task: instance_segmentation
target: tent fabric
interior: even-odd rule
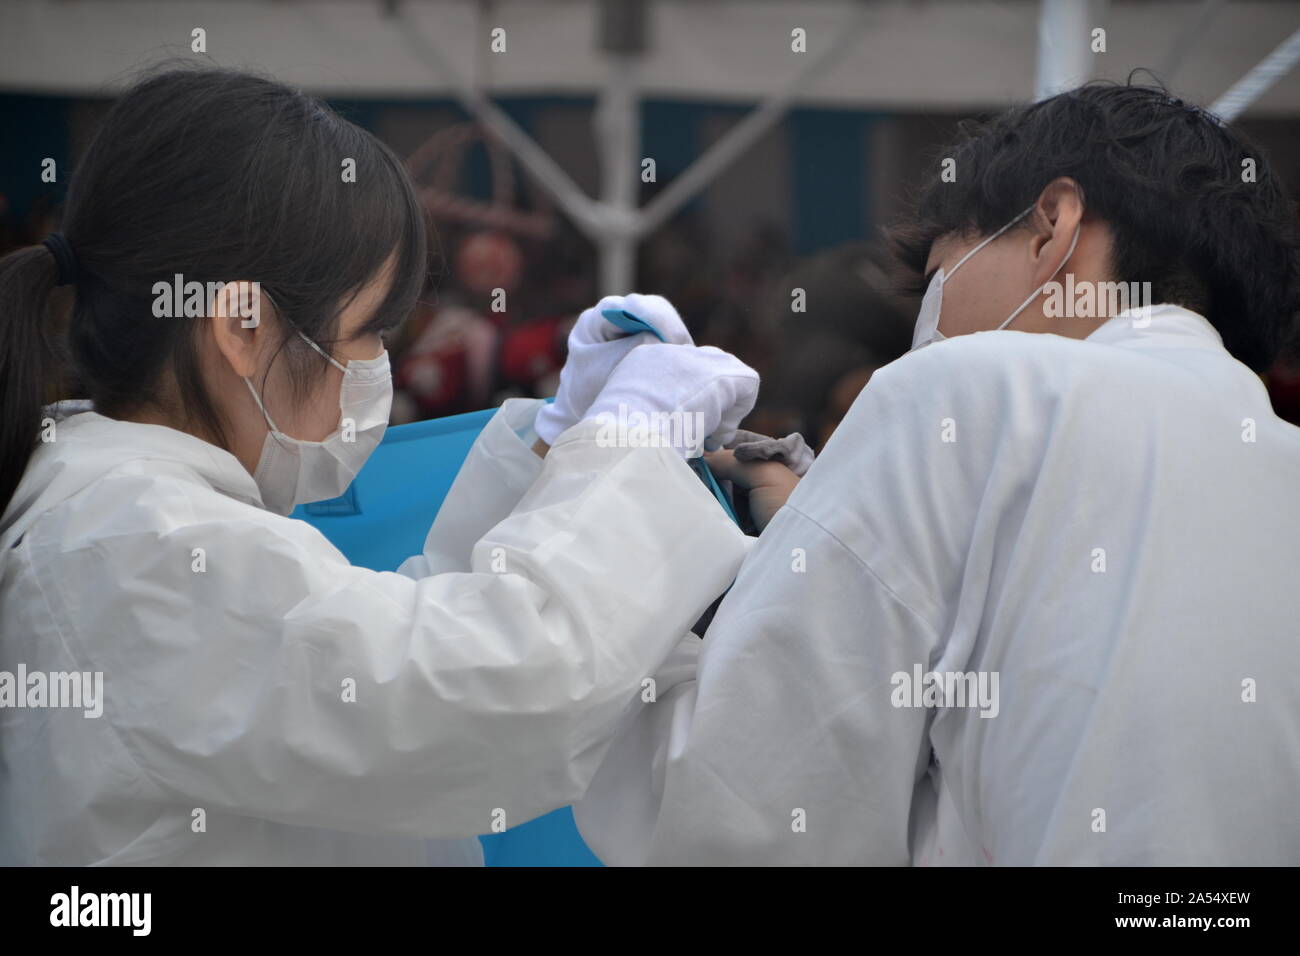
[[[496,410],[486,410],[390,428],[347,492],[339,498],[300,507],[292,514],[316,527],[354,564],[376,570],[393,571],[409,556],[421,552],[428,529],[475,439]],[[564,808],[498,834],[480,836],[487,866],[600,866],[577,832],[570,808]]]
[[[475,0],[460,0],[392,5],[341,0],[286,3],[275,0],[224,0],[220,4],[127,0],[104,3],[69,3],[62,0],[5,0],[0,5],[0,89],[98,98],[127,84],[143,64],[166,52],[189,53],[191,30],[205,25],[213,51],[237,51],[239,64],[273,74],[315,95],[374,99],[451,98],[454,82],[430,66],[428,43],[455,77],[471,78],[487,96],[544,95],[591,97],[606,84],[609,63],[594,45],[601,4],[594,0],[497,0],[491,18],[509,37],[508,55],[492,56],[492,70],[480,70],[482,13]],[[794,105],[933,112],[997,109],[1032,97],[1037,44],[1038,6],[1030,3],[887,3],[871,4],[868,24],[842,58],[796,95]],[[747,103],[778,93],[844,30],[855,15],[852,0],[710,0],[657,0],[649,5],[654,28],[636,69],[643,96],[661,101],[700,100]],[[1270,0],[1233,0],[1202,34],[1185,39],[1177,50],[1186,64],[1166,78],[1191,102],[1211,103],[1295,29],[1294,5]],[[1197,18],[1201,0],[1115,0],[1103,17],[1109,48],[1092,63],[1099,76],[1122,82],[1133,67],[1150,66],[1183,25]],[[1256,115],[1294,116],[1300,108],[1300,84],[1277,82],[1251,106]],[[792,30],[805,32],[807,54],[792,51]]]

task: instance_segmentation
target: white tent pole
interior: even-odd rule
[[[866,22],[867,10],[863,4],[857,3],[852,17],[838,32],[825,52],[803,69],[786,88],[772,95],[743,118],[686,170],[678,176],[642,211],[637,223],[638,234],[644,235],[654,230],[693,197],[781,119],[796,96],[814,82],[853,46]]]
[[[639,215],[636,208],[638,199],[640,136],[640,102],[636,79],[637,58],[628,54],[607,54],[608,76],[594,112],[595,137],[602,168],[602,199],[596,208],[595,238],[600,256],[599,283],[601,294],[619,294],[631,291],[634,284]]]
[[[1105,0],[1042,0],[1038,28],[1038,45],[1033,100],[1041,100],[1091,79],[1094,73],[1093,55],[1090,47],[1092,30],[1101,26],[1106,5]]]
[[[1232,123],[1254,102],[1279,79],[1291,70],[1300,59],[1300,28],[1214,102],[1209,109],[1226,123]]]
[[[451,67],[445,56],[406,12],[405,5],[399,5],[397,15],[391,19],[397,30],[422,60],[427,61],[446,83],[452,87],[463,108],[506,145],[531,175],[552,195],[565,213],[590,237],[597,218],[593,203],[554,160],[521,128],[483,94],[461,78]]]

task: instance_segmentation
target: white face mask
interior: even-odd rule
[[[296,505],[335,498],[344,493],[380,441],[387,427],[393,397],[391,376],[387,350],[371,360],[350,360],[344,367],[300,331],[303,339],[344,374],[340,392],[340,420],[338,429],[320,442],[297,439],[280,432],[272,420],[251,381],[244,379],[263,414],[270,429],[264,443],[262,454],[253,476],[268,510],[288,515]]]
[[[942,267],[937,270],[929,284],[921,303],[915,327],[911,351],[948,338],[939,330],[944,281],[976,253],[1004,233],[1031,212],[1035,208],[1031,205],[1002,227],[979,243],[962,257],[946,275]],[[1004,330],[1042,291],[1057,275],[1072,255],[1080,235],[1081,227],[1080,222],[1065,257],[1049,279],[1039,287],[1009,316],[993,330]]]

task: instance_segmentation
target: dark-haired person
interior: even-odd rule
[[[758,540],[702,642],[686,640],[657,679],[657,700],[632,712],[575,815],[590,845],[607,863],[790,864],[1300,864],[1294,797],[1300,789],[1300,430],[1275,418],[1259,378],[1300,303],[1290,206],[1263,157],[1236,133],[1157,89],[1093,83],[978,125],[943,155],[956,160],[956,182],[930,181],[903,247],[929,284],[913,351],[875,373],[821,455]],[[1065,283],[1150,282],[1155,307],[1130,311],[1052,316],[1053,279]]]
[[[697,414],[702,434],[733,427],[753,403],[758,376],[727,353],[677,344],[637,347],[554,429],[544,463],[534,452],[536,403],[513,404],[490,423],[474,455],[504,461],[529,483],[509,489],[464,473],[443,508],[453,526],[402,567],[411,577],[354,567],[311,525],[285,517],[295,504],[340,495],[383,435],[393,393],[382,335],[409,314],[424,278],[426,244],[422,214],[401,164],[385,146],[310,98],[277,83],[229,71],[170,71],[140,83],[117,101],[73,176],[62,233],[0,262],[0,864],[345,864],[482,862],[475,834],[522,822],[580,796],[627,697],[735,573],[743,538],[683,461],[683,449],[602,443],[594,416],[616,400],[635,411]],[[86,404],[40,407],[60,375],[52,290],[70,285],[73,305],[65,347]],[[177,309],[176,277],[213,289]],[[668,375],[651,394],[642,377]]]

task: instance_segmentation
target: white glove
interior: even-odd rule
[[[582,312],[568,338],[568,351],[555,401],[539,410],[535,422],[535,431],[542,441],[552,445],[561,433],[581,420],[605,384],[610,372],[633,349],[642,344],[663,344],[650,333],[630,334],[618,328],[601,314],[606,310],[624,310],[654,326],[669,344],[691,345],[693,340],[674,307],[665,298],[655,295],[630,294],[626,296],[606,296],[594,307]]]
[[[759,374],[729,353],[711,346],[657,344],[637,346],[617,366],[583,418],[600,420],[602,427],[599,439],[622,444],[670,445],[679,449],[685,459],[699,455],[702,446],[712,450],[733,439],[740,421],[753,409],[759,388]]]

